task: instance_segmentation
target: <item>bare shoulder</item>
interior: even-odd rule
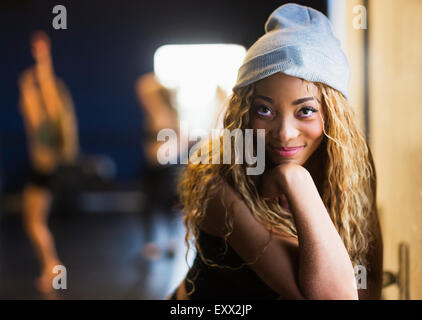
[[[241,222],[242,224],[249,220],[250,228],[255,228],[259,227],[258,222],[253,217],[251,213],[241,197],[236,190],[225,181],[220,184],[220,185],[213,196],[211,197],[206,206],[205,217],[200,228],[207,232],[217,236],[223,237],[225,233],[226,219],[230,217],[237,220],[237,223]]]
[[[257,220],[252,213],[239,193],[227,182],[223,182],[209,201],[206,208],[205,217],[200,228],[214,235],[220,236],[224,235],[223,231],[227,217],[230,216],[233,220],[237,228],[241,230],[244,229],[250,232],[256,231],[268,234],[270,233],[270,228]],[[274,239],[286,240],[290,242],[295,242],[297,239],[281,231],[273,231],[273,235]]]

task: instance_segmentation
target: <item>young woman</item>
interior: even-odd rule
[[[31,167],[31,176],[23,191],[23,223],[40,262],[41,275],[36,282],[36,287],[41,293],[48,294],[53,292],[52,280],[57,274],[53,273],[54,266],[61,264],[56,251],[53,237],[48,227],[48,216],[52,199],[51,183],[59,166],[74,164],[78,156],[79,147],[77,132],[77,125],[71,97],[64,83],[55,76],[50,51],[50,42],[48,37],[44,32],[36,31],[31,38],[32,54],[36,62],[34,66],[24,71],[19,80],[20,94],[20,110],[24,119],[29,151]]]
[[[171,299],[240,299],[379,299],[381,294],[382,268],[382,242],[376,209],[376,182],[375,169],[369,148],[357,125],[353,109],[347,100],[349,75],[348,63],[326,17],[314,9],[293,4],[286,4],[273,11],[266,24],[266,33],[248,50],[224,118],[224,129],[265,129],[266,172],[259,176],[246,175],[247,164],[214,164],[190,163],[186,169],[180,185],[181,199],[185,209],[186,239],[187,245],[194,237],[197,256],[185,279],[174,293]],[[357,282],[355,275],[357,270],[361,281]]]

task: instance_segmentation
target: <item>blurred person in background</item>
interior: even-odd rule
[[[54,278],[53,267],[62,264],[56,251],[54,239],[48,225],[48,218],[53,195],[52,182],[60,166],[72,166],[78,158],[79,148],[77,126],[71,95],[63,81],[56,77],[53,67],[49,37],[43,31],[36,31],[31,35],[30,42],[32,55],[36,64],[24,71],[19,78],[20,100],[19,105],[24,121],[30,160],[31,170],[30,178],[23,191],[23,221],[24,227],[34,248],[39,261],[41,274],[35,281],[36,288],[42,293],[53,293],[52,280]]]
[[[154,73],[149,73],[139,77],[135,87],[135,90],[144,115],[144,124],[143,143],[147,164],[143,180],[144,191],[146,196],[143,209],[143,214],[147,221],[147,242],[143,248],[143,253],[145,257],[152,259],[158,258],[162,253],[162,249],[158,244],[154,242],[151,236],[153,222],[156,218],[155,215],[161,212],[171,219],[176,217],[178,198],[176,189],[179,175],[179,166],[176,164],[160,164],[157,159],[158,150],[165,143],[169,143],[174,144],[178,151],[177,156],[176,163],[179,163],[179,122],[178,113],[173,100],[175,92],[163,86]],[[177,137],[174,141],[157,141],[158,132],[163,129],[171,129],[176,133]],[[174,250],[170,241],[169,247],[165,248],[170,255]]]

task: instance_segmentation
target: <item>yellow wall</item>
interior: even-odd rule
[[[381,211],[381,223],[384,239],[384,270],[398,271],[398,244],[403,241],[409,243],[410,255],[410,299],[422,299],[422,0],[369,0],[369,12],[370,84],[370,117],[371,137],[370,142],[374,155],[378,177],[378,204]],[[397,287],[392,286],[384,289],[384,298],[389,299],[398,299]]]
[[[422,299],[422,0],[368,0],[369,62],[369,101],[370,123],[370,145],[374,155],[378,179],[378,204],[384,243],[384,269],[396,273],[398,269],[398,251],[399,243],[404,242],[409,244],[410,262],[410,299]],[[347,41],[346,52],[351,68],[351,103],[355,108],[362,131],[364,128],[364,30],[353,28],[353,20],[356,16],[352,9],[364,2],[360,0],[346,0]],[[383,298],[388,299],[399,299],[398,287],[393,285],[383,289]]]

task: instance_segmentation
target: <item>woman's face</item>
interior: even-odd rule
[[[250,113],[251,125],[252,129],[265,129],[265,146],[267,154],[270,158],[271,162],[276,165],[289,162],[295,163],[299,165],[304,165],[309,158],[318,147],[323,139],[323,124],[321,116],[325,119],[320,101],[322,96],[316,86],[310,83],[308,89],[305,81],[298,78],[289,76],[279,72],[256,83]],[[313,99],[314,95],[318,100]]]

